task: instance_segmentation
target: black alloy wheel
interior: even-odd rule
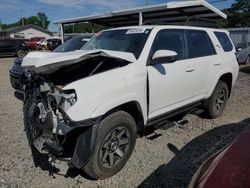
[[[108,134],[102,145],[102,149],[100,153],[100,160],[105,167],[109,168],[114,166],[120,162],[123,158],[125,153],[127,152],[129,148],[130,138],[130,134],[128,130],[126,128],[122,127],[118,127]]]

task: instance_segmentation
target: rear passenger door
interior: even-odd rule
[[[189,54],[190,61],[192,61],[194,66],[194,86],[193,90],[194,94],[194,100],[197,101],[202,99],[206,96],[209,91],[210,83],[212,79],[211,68],[213,66],[220,66],[220,64],[218,58],[217,58],[215,49],[211,40],[207,32],[203,30],[187,30],[187,35]]]

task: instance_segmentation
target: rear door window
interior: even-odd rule
[[[11,47],[17,46],[17,43],[19,43],[15,40],[6,40],[5,43],[6,46]]]
[[[207,32],[199,30],[188,30],[187,32],[189,47],[189,58],[195,58],[207,56],[214,55],[216,54],[214,47],[211,41]]]
[[[214,32],[215,35],[219,41],[222,47],[225,52],[229,52],[233,50],[233,46],[227,34],[223,32]]]

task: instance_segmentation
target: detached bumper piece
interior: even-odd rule
[[[62,90],[46,82],[43,82],[38,89],[34,91],[28,102],[32,104],[25,110],[29,111],[29,119],[32,125],[31,132],[33,143],[39,152],[46,153],[53,158],[60,160],[70,161],[70,165],[81,169],[88,161],[95,147],[96,135],[99,123],[102,118],[101,116],[96,118],[89,119],[82,121],[74,121],[67,115],[66,111],[75,104],[78,99],[74,90]]]
[[[83,167],[89,160],[91,155],[94,150],[95,145],[96,141],[96,135],[99,123],[101,117],[78,122],[73,121],[68,119],[65,121],[61,121],[58,125],[57,129],[56,134],[48,134],[51,129],[51,125],[53,120],[50,115],[47,115],[46,119],[44,120],[43,127],[42,135],[37,138],[33,143],[36,148],[40,153],[52,155],[55,159],[62,160],[66,160],[70,161],[69,164],[70,167],[75,167],[79,169]]]
[[[62,155],[63,153],[63,147],[58,145],[54,142],[46,140],[45,138],[41,136],[42,137],[37,138],[34,142],[34,145],[39,152],[42,153],[47,154],[49,153],[55,156],[59,156],[58,157]]]

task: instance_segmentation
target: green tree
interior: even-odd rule
[[[43,12],[38,12],[37,15],[38,22],[38,26],[39,26],[44,29],[48,29],[48,27],[50,23],[49,19],[48,21],[48,16]]]
[[[224,9],[223,12],[227,14],[228,17],[227,20],[222,20],[218,22],[218,26],[221,27],[250,27],[250,1],[248,0],[236,0],[234,4],[229,8],[228,9]]]
[[[50,23],[46,14],[42,12],[38,12],[36,16],[25,17],[23,18],[24,22],[24,25],[32,24],[40,27],[44,29],[48,29],[48,27]],[[6,29],[18,26],[21,26],[22,24],[22,18],[20,18],[17,22],[9,24],[1,24],[2,28],[2,29]]]
[[[237,1],[233,4],[232,5],[231,9],[235,11],[246,13],[249,13],[250,9],[250,1],[248,0],[235,0]]]
[[[107,27],[101,25],[89,23],[78,23],[74,24],[66,25],[64,27],[64,32],[67,33],[92,33],[93,30],[95,33],[104,29],[107,29]]]
[[[38,18],[36,16],[32,16],[27,18],[25,17],[23,18],[24,20],[24,24],[26,25],[31,24],[35,25],[40,26],[40,24]],[[23,25],[22,24],[22,17],[18,22],[19,25]]]

